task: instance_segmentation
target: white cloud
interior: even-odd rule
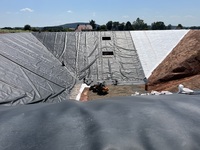
[[[66,11],[69,13],[74,13],[70,10]]]
[[[154,18],[164,18],[164,16],[160,15],[156,15],[158,16],[154,16]]]
[[[195,19],[197,17],[190,15],[186,15],[185,18],[191,19]]]
[[[96,16],[96,12],[93,12],[92,16],[93,15],[94,18]]]
[[[128,18],[130,17],[126,15],[121,18]]]
[[[174,15],[169,17],[175,19],[173,18],[177,19],[175,18],[180,18],[180,16]]]
[[[29,8],[24,8],[19,11],[24,12],[32,12],[35,11]]]

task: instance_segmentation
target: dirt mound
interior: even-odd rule
[[[181,83],[188,87],[192,89],[200,89],[200,36],[200,31],[196,30],[191,30],[180,42],[172,51],[163,61],[152,73],[152,74],[149,78],[150,91],[151,90],[167,90],[174,91],[178,84]]]

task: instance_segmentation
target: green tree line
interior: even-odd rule
[[[90,20],[89,23],[93,28],[94,31],[121,31],[138,30],[161,30],[180,29],[200,29],[200,26],[185,27],[180,24],[179,24],[176,26],[172,26],[171,24],[167,25],[162,21],[157,21],[150,24],[152,25],[148,25],[143,19],[137,18],[136,20],[132,22],[128,21],[125,23],[126,22],[112,21],[108,21],[106,24],[102,25],[97,25],[95,21],[94,20]],[[51,32],[70,32],[75,30],[73,30],[64,28],[61,26],[45,27],[43,28],[31,27],[31,25],[27,24],[24,27],[18,28],[5,27],[1,29],[3,29],[13,31],[13,32],[19,30],[38,32],[44,31]]]
[[[162,30],[179,29],[200,29],[200,26],[190,27],[183,27],[182,24],[178,24],[177,26],[172,26],[171,24],[167,25],[162,21],[157,21],[150,24],[152,25],[147,25],[149,24],[145,23],[143,19],[137,18],[136,20],[131,23],[130,21],[119,23],[121,22],[115,21],[109,21],[104,25],[96,26],[96,28],[93,28],[97,31],[118,31],[135,30]],[[90,23],[92,26],[96,23],[94,22],[96,21],[92,20],[91,19]]]

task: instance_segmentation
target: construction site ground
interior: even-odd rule
[[[118,85],[120,86],[109,85],[109,93],[106,95],[99,95],[89,90],[89,88],[85,88],[81,95],[81,101],[86,101],[102,99],[113,97],[126,96],[130,96],[136,92],[142,93],[146,93],[144,85]],[[149,94],[152,90],[159,91],[159,92],[164,90],[176,93],[178,92],[178,85],[180,84],[187,85],[188,88],[199,91],[200,75],[195,75],[197,76],[194,76],[178,80],[172,81],[165,83],[158,84],[155,86],[149,86],[148,88],[148,92]]]
[[[108,94],[104,95],[98,95],[98,94],[94,92],[89,90],[89,88],[85,88],[81,95],[81,97],[80,101],[86,101],[102,99],[113,97],[128,96],[130,96],[136,92],[143,93],[147,92],[145,90],[145,86],[143,85],[115,85],[117,86],[113,85],[108,85],[109,90]]]

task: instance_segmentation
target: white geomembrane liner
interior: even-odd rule
[[[159,31],[161,30],[155,31],[131,31],[131,34],[138,54],[144,71],[146,77],[148,78],[151,74],[154,69],[160,64],[173,49],[180,41],[189,31],[190,30],[165,30]]]

